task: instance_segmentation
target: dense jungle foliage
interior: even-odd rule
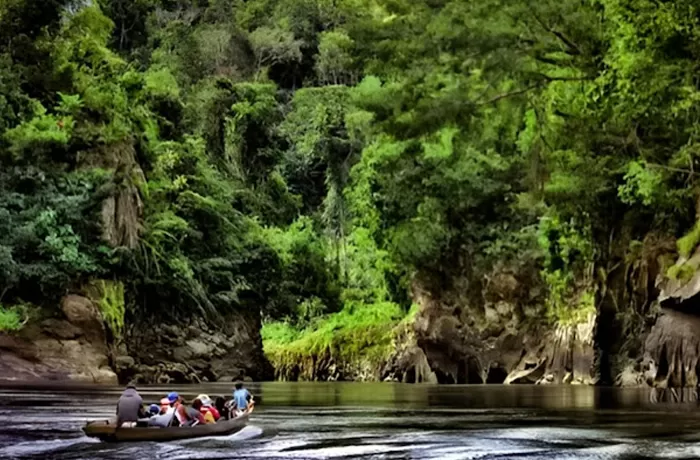
[[[479,280],[497,264],[534,264],[547,290],[547,321],[574,322],[595,308],[596,276],[609,268],[620,246],[628,258],[678,237],[678,253],[689,258],[700,238],[699,191],[695,165],[700,153],[700,3],[695,1],[605,0],[483,0],[1,0],[0,11],[0,328],[16,329],[37,309],[55,308],[61,295],[75,289],[95,293],[114,332],[132,317],[203,315],[213,319],[239,309],[261,309],[265,319],[264,338],[273,353],[308,353],[318,346],[350,347],[348,353],[386,345],[387,332],[410,311],[412,284],[419,278],[437,288],[448,286],[455,267]],[[669,276],[687,277],[695,267],[681,265],[669,270]]]

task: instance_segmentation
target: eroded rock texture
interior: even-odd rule
[[[131,379],[146,383],[188,383],[242,380],[264,380],[271,379],[273,375],[271,366],[263,354],[260,333],[260,317],[255,314],[230,314],[215,324],[199,319],[176,322],[169,324],[151,320],[138,321],[129,328],[125,342],[127,348],[115,360],[115,366],[122,382]]]
[[[0,334],[0,378],[11,380],[69,380],[93,383],[117,383],[117,376],[109,366],[108,347],[103,323],[98,309],[88,298],[75,295],[68,295],[61,301],[61,310],[54,316],[26,326],[19,334]]]
[[[441,291],[424,287],[418,284],[414,286],[414,299],[422,307],[414,324],[417,345],[424,353],[429,367],[439,383],[591,383],[595,382],[593,333],[596,315],[590,315],[582,324],[557,325],[547,321],[543,309],[542,292],[532,267],[505,268],[497,266],[486,280],[468,283],[466,277],[463,285],[453,285],[451,289]]]

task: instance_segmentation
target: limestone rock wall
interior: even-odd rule
[[[54,315],[28,324],[17,334],[0,334],[0,379],[21,381],[34,380],[64,380],[113,384],[136,380],[142,383],[193,383],[205,381],[266,380],[273,378],[273,370],[263,354],[260,333],[260,317],[254,314],[229,315],[215,326],[199,319],[169,323],[155,321],[134,321],[125,328],[125,336],[119,342],[107,332],[99,310],[88,298],[76,295],[68,295],[61,301],[61,309]]]
[[[109,365],[108,349],[105,331],[99,311],[88,298],[75,295],[68,295],[61,301],[61,311],[54,316],[26,326],[19,334],[0,334],[0,378],[8,380],[70,380],[91,383],[117,383],[117,376]]]
[[[696,387],[698,383],[698,375],[700,371],[700,317],[693,315],[668,309],[664,309],[651,330],[645,342],[644,369],[647,383],[660,388]]]
[[[528,292],[513,273],[498,274],[484,289],[484,297],[476,302],[456,296],[451,302],[416,287],[414,297],[421,307],[415,325],[417,346],[424,354],[429,369],[440,383],[513,383],[568,383],[595,384],[594,360],[595,356],[593,336],[596,318],[592,313],[582,324],[553,325],[546,321],[544,314],[537,305],[539,293]]]
[[[262,341],[260,335],[260,316],[255,314],[231,314],[215,324],[198,319],[168,323],[162,323],[155,319],[138,321],[128,329],[124,344],[115,360],[115,367],[122,382],[133,379],[143,383],[188,383],[242,380],[268,380],[273,378],[273,370],[262,351]]]

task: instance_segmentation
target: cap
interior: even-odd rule
[[[167,395],[167,399],[171,402],[170,403],[177,401],[179,398],[179,396],[177,392],[172,392]]]
[[[155,414],[156,414],[161,411],[159,406],[155,404],[151,404],[149,407],[149,412]]]
[[[160,403],[162,406],[166,406],[171,404],[171,402],[167,397],[160,399]]]
[[[203,405],[207,406],[211,406],[212,404],[212,402],[208,395],[204,394],[200,394],[196,399],[199,399],[202,403]]]

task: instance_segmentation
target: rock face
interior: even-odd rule
[[[385,381],[391,381],[405,383],[438,383],[437,375],[432,371],[427,358],[424,352],[418,345],[416,339],[415,328],[411,325],[405,325],[398,335],[396,342],[398,345],[395,353],[384,366],[381,372],[381,378]]]
[[[554,383],[591,384],[596,383],[594,335],[596,316],[593,312],[578,324],[558,325],[548,321],[544,309],[544,294],[536,267],[495,267],[485,280],[474,280],[467,271],[462,275],[441,276],[439,280],[414,280],[411,297],[420,309],[412,321],[405,321],[386,334],[393,334],[393,350],[383,362],[374,362],[367,366],[358,357],[336,362],[328,352],[298,360],[288,360],[284,366],[275,370],[277,378],[285,380],[378,380],[407,383],[478,384],[488,383],[501,384],[537,384]]]
[[[695,388],[700,380],[700,284],[700,251],[696,250],[690,258],[680,257],[673,269],[678,269],[679,276],[670,277],[665,275],[671,271],[663,270],[658,264],[646,263],[647,276],[636,276],[641,282],[636,283],[625,280],[625,285],[634,287],[625,299],[619,299],[614,303],[625,305],[636,313],[631,317],[642,318],[643,322],[636,328],[627,327],[622,341],[627,345],[625,353],[619,353],[627,364],[615,375],[615,383],[619,385],[650,385],[659,388]],[[654,254],[654,259],[659,260],[658,254]],[[671,251],[665,247],[667,255]],[[643,274],[645,270],[636,270]]]
[[[644,370],[647,383],[660,388],[675,387],[696,387],[698,383],[698,376],[700,372],[700,317],[668,309],[664,309],[651,330],[645,342]]]
[[[255,314],[233,314],[226,317],[216,326],[199,319],[171,324],[164,324],[157,321],[139,321],[130,328],[125,341],[126,347],[123,354],[115,358],[115,366],[121,382],[133,379],[143,383],[187,383],[225,381],[240,379],[264,380],[271,379],[273,375],[272,367],[262,353],[262,341],[260,335],[260,317]]]
[[[449,300],[436,297],[418,287],[414,287],[414,298],[421,307],[415,323],[417,346],[423,351],[430,370],[434,373],[439,383],[571,383],[590,384],[595,382],[593,333],[596,315],[592,314],[580,324],[550,326],[544,318],[541,306],[540,292],[527,289],[521,273],[504,271],[496,272],[482,287],[482,296],[474,298],[454,294]],[[471,289],[464,289],[465,294]]]
[[[263,354],[260,333],[260,318],[256,315],[231,315],[223,319],[218,328],[198,319],[171,324],[165,324],[154,321],[139,321],[126,327],[126,335],[121,343],[115,343],[106,330],[99,310],[88,298],[76,295],[68,295],[61,301],[61,310],[54,315],[28,324],[18,334],[0,334],[0,378],[14,380],[66,380],[94,383],[114,384],[135,379],[142,383],[184,383],[208,381],[259,380],[272,379],[273,370]]]
[[[93,383],[117,383],[117,376],[109,366],[108,352],[105,331],[99,311],[88,298],[75,295],[68,295],[61,301],[61,313],[34,324],[30,324],[17,334],[0,334],[0,375],[3,379],[16,380],[69,380]]]

